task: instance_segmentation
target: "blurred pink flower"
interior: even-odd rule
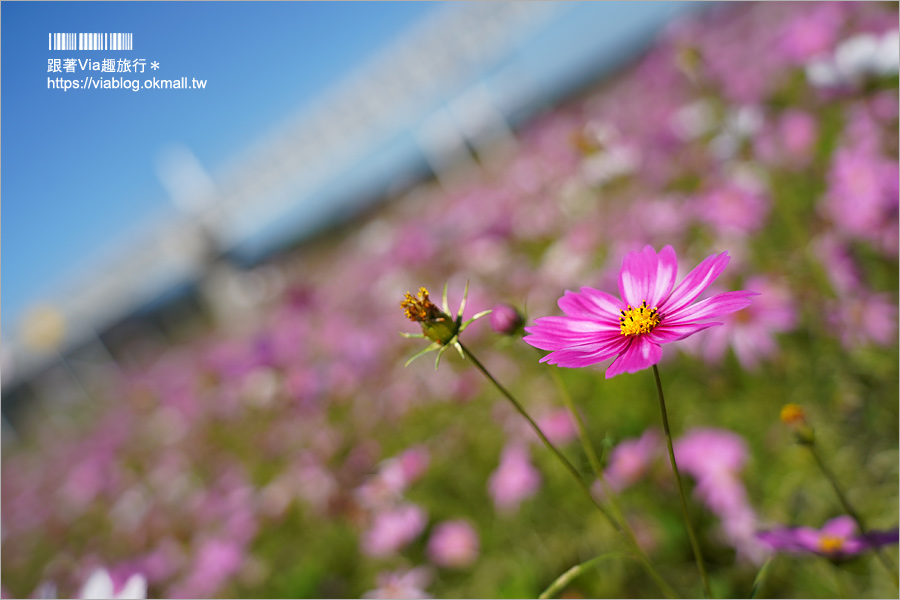
[[[636,482],[647,473],[652,464],[661,456],[663,451],[662,438],[658,431],[654,429],[647,429],[640,437],[621,441],[611,452],[604,474],[606,481],[613,490],[620,491],[628,487]]]
[[[423,446],[413,446],[397,456],[386,460],[380,464],[378,472],[357,488],[356,494],[363,504],[369,508],[377,509],[391,504],[400,498],[409,485],[422,476],[427,468],[430,460],[429,451]]]
[[[758,533],[759,539],[775,550],[793,553],[813,553],[833,557],[839,557],[857,554],[874,547],[898,543],[898,530],[871,532],[864,536],[858,535],[856,523],[850,516],[845,515],[830,520],[819,530],[807,527],[789,528],[779,528]]]
[[[674,444],[674,450],[680,469],[699,479],[711,474],[723,472],[736,472],[743,468],[748,454],[746,444],[740,436],[727,430],[708,428],[691,429]]]
[[[898,308],[896,299],[887,294],[858,290],[855,296],[848,296],[832,304],[828,317],[829,323],[838,331],[842,344],[849,349],[875,344],[881,346],[889,346],[896,343],[896,335]]]
[[[213,538],[201,542],[192,565],[186,578],[174,586],[170,593],[173,598],[198,598],[212,596],[237,572],[244,561],[244,550],[235,542],[218,538]]]
[[[730,431],[719,429],[700,429],[692,429],[674,443],[674,451],[681,470],[694,478],[697,482],[694,493],[710,510],[720,518],[726,541],[735,548],[741,556],[758,564],[764,560],[766,552],[755,536],[757,520],[755,513],[748,501],[745,488],[738,475],[748,457],[748,450],[744,441],[740,436]]]
[[[384,511],[376,514],[372,525],[361,540],[362,550],[366,555],[376,557],[384,557],[392,555],[414,540],[424,529],[427,519],[426,515],[421,508],[413,504],[405,504],[396,508]]]
[[[574,420],[570,414],[566,409],[558,409],[543,415],[537,419],[538,425],[550,441],[557,445],[564,445],[574,440],[578,435]]]
[[[332,497],[337,493],[339,486],[334,475],[310,453],[305,453],[300,458],[300,463],[297,469],[295,483],[298,496],[306,502],[313,511],[321,514],[325,512]]]
[[[784,112],[779,120],[779,141],[786,156],[793,160],[802,161],[808,159],[818,138],[818,124],[814,117],[808,113],[795,109],[791,109]]]
[[[814,241],[813,247],[815,251],[815,255],[819,260],[830,280],[833,289],[840,298],[849,295],[855,295],[862,281],[861,273],[845,241],[832,234],[825,234]]]
[[[748,234],[759,230],[764,224],[770,208],[770,200],[760,192],[733,181],[729,181],[720,186],[715,187],[700,198],[696,206],[697,215],[699,219],[711,225],[718,235]]]
[[[501,455],[499,466],[491,476],[489,482],[489,491],[498,510],[512,512],[516,511],[522,501],[534,495],[541,485],[541,477],[536,468],[532,465],[527,447],[513,442],[505,447]]]
[[[428,599],[432,597],[423,589],[430,583],[431,575],[430,571],[422,566],[409,570],[401,570],[379,574],[377,580],[377,588],[366,593],[361,597],[369,599]]]
[[[828,190],[823,207],[837,230],[849,236],[870,241],[879,246],[882,242],[884,227],[896,222],[898,210],[898,167],[896,160],[886,158],[864,144],[841,147],[835,152],[828,178]]]
[[[815,118],[807,112],[796,109],[788,109],[778,118],[773,127],[766,127],[755,140],[755,150],[760,159],[770,166],[777,168],[806,166],[812,157],[818,137],[818,123]]]
[[[833,50],[836,44],[838,35],[844,22],[844,17],[842,9],[834,3],[822,3],[817,5],[810,10],[802,11],[783,28],[780,44],[780,48],[787,58],[791,60],[796,64],[803,64],[814,57],[828,53]]]
[[[430,454],[426,446],[418,445],[409,448],[402,452],[397,459],[402,475],[405,486],[408,486],[419,479],[426,471],[430,462]]]
[[[662,357],[661,344],[677,341],[720,323],[706,321],[748,307],[755,292],[743,291],[726,292],[692,304],[727,266],[729,259],[727,252],[707,257],[676,286],[677,258],[671,246],[665,247],[657,254],[649,244],[640,252],[630,252],[624,257],[619,277],[620,300],[607,293],[584,286],[579,293],[567,291],[558,303],[566,316],[538,318],[533,326],[527,327],[525,341],[538,348],[553,351],[540,360],[565,367],[584,367],[615,357],[606,372],[607,379],[622,373],[633,373],[657,364]]]
[[[694,338],[693,345],[704,359],[712,363],[717,363],[723,358],[729,346],[733,349],[738,360],[744,368],[751,370],[756,368],[761,360],[775,355],[779,350],[774,334],[788,332],[796,326],[797,316],[794,304],[786,289],[761,276],[756,276],[746,280],[746,286],[759,292],[759,298],[745,310],[723,317],[723,326],[711,329]]]
[[[428,555],[434,563],[442,567],[463,568],[473,564],[479,555],[479,538],[473,527],[466,520],[456,520],[454,521],[446,521],[436,526],[428,543]]]

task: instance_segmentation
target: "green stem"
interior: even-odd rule
[[[700,574],[705,595],[708,599],[712,597],[708,578],[698,541],[689,514],[683,486],[678,469],[675,457],[662,386],[657,366],[653,365],[653,371],[656,383],[664,431],[666,439],[670,462],[677,484],[682,510],[697,566]]]
[[[561,575],[548,586],[539,596],[539,600],[545,600],[551,598],[562,590],[573,580],[584,572],[607,560],[618,558],[636,558],[627,552],[611,552],[593,558],[585,562],[571,568]]]
[[[602,469],[599,457],[595,451],[593,446],[590,442],[582,417],[576,408],[572,399],[558,371],[558,367],[551,367],[550,372],[556,386],[558,392],[567,408],[573,417],[575,422],[582,447],[586,455],[596,478],[602,479]]]
[[[754,580],[750,598],[754,600],[761,589],[763,584],[769,573],[774,557],[767,559],[758,572]]]
[[[513,395],[497,381],[475,356],[459,341],[465,355],[471,360],[476,367],[511,403],[517,411],[528,423],[544,444],[559,461],[574,479],[579,488],[608,521],[617,532],[622,535],[630,543],[634,543],[624,531],[621,525],[596,499],[580,474],[574,466],[549,440],[537,424]],[[670,598],[677,598],[678,594],[663,580],[643,553],[640,548],[635,546],[640,554],[639,559],[650,577],[654,580],[664,594]]]
[[[805,444],[808,448],[820,470],[831,485],[843,508],[849,516],[854,519],[863,537],[867,534],[868,530],[861,516],[850,503],[839,484],[835,475],[824,462],[821,457],[813,440],[811,443]],[[895,587],[900,588],[900,583],[897,575],[890,560],[886,557],[881,548],[877,547],[873,549],[877,557],[888,572]]]
[[[559,393],[564,403],[574,418],[583,450],[587,456],[593,472],[600,484],[615,518],[619,523],[625,536],[640,556],[649,563],[649,559],[641,548],[631,527],[618,504],[616,495],[606,482],[600,460],[591,443],[582,418],[571,397],[559,372],[557,367],[552,367],[550,372]]]

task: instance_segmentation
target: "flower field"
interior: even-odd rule
[[[16,443],[4,446],[2,462],[3,597],[77,597],[96,568],[108,570],[117,594],[136,573],[145,579],[148,597],[621,597],[725,597],[891,597],[897,596],[898,446],[898,67],[900,63],[896,3],[750,3],[717,7],[670,26],[632,66],[521,127],[513,144],[478,157],[478,173],[423,183],[340,229],[257,267],[256,276],[281,282],[231,322],[204,320],[173,343],[88,381],[90,401],[36,406]],[[671,463],[677,458],[685,509]]]

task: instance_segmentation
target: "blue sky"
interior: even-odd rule
[[[2,196],[5,201],[3,225],[3,333],[11,336],[23,309],[60,289],[61,284],[144,220],[173,209],[154,171],[158,153],[173,144],[185,144],[212,174],[260,138],[409,29],[443,8],[440,2],[7,2],[0,4],[2,19]],[[673,15],[698,5],[675,3],[612,3],[567,3],[563,18],[515,51],[520,63],[543,88],[564,90],[570,82],[617,60]],[[205,90],[49,90],[48,58],[144,58],[148,66],[144,74],[102,74],[107,77],[178,79],[183,76],[208,80]],[[54,32],[133,32],[133,51],[49,51],[48,34]],[[91,73],[77,71],[67,78],[82,78]],[[159,61],[159,71],[149,70],[150,61]]]
[[[192,149],[204,166],[213,171],[370,55],[389,44],[400,33],[441,7],[435,3],[77,2],[10,2],[2,4],[2,110],[3,284],[4,332],[26,305],[54,289],[62,276],[102,250],[105,242],[146,216],[168,209],[166,195],[155,174],[154,161],[160,149],[179,141]],[[209,81],[204,91],[50,90],[47,81],[47,58],[140,58],[161,63],[159,71],[121,77],[162,78],[195,77]],[[50,32],[133,32],[134,51],[62,52],[47,49]]]

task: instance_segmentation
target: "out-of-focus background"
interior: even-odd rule
[[[754,533],[779,524],[820,526],[841,509],[777,417],[785,402],[805,404],[840,475],[874,528],[897,525],[897,70],[897,5],[878,3],[695,4],[691,3],[20,3],[2,5],[5,298],[2,325],[3,593],[76,596],[92,570],[106,567],[117,587],[139,572],[155,597],[535,596],[566,569],[620,543],[477,372],[449,354],[437,372],[427,357],[404,369],[405,359],[423,347],[397,334],[416,331],[398,308],[404,293],[427,285],[436,298],[447,281],[453,306],[469,281],[469,314],[506,303],[529,319],[557,313],[556,298],[585,285],[614,292],[620,261],[627,251],[673,244],[686,270],[710,253],[728,250],[733,260],[718,286],[762,292],[753,307],[667,351],[662,369],[683,444],[725,444],[734,461],[688,467],[704,549],[719,596],[744,595],[770,553]],[[683,594],[699,594],[673,490],[657,455],[628,448],[653,448],[658,417],[646,372],[605,381],[601,369],[559,370],[621,492],[623,506],[648,553]],[[465,334],[483,361],[508,382],[577,465],[586,467],[550,369],[517,337],[502,337],[485,318]],[[779,557],[768,572],[769,595],[881,594],[885,582],[868,556],[848,561],[833,575],[823,557]],[[624,562],[574,581],[568,593],[586,596],[658,595],[639,567]],[[89,33],[128,33],[128,49],[84,50]]]

